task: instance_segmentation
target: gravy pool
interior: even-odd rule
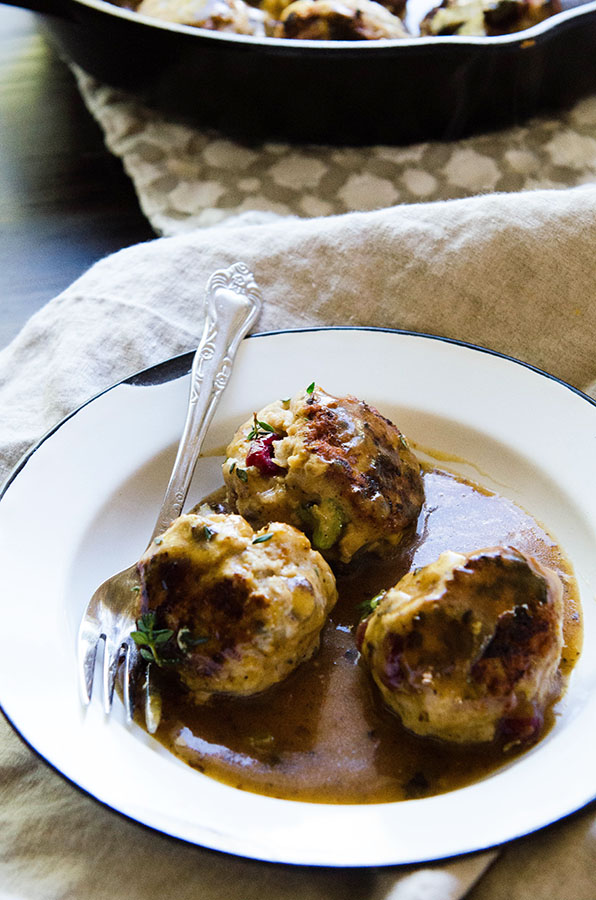
[[[201,772],[235,787],[280,798],[333,804],[390,802],[439,794],[475,782],[511,761],[528,747],[495,745],[457,746],[413,735],[380,702],[370,676],[359,661],[354,632],[362,614],[362,606],[380,590],[394,585],[405,572],[432,562],[446,549],[465,553],[494,545],[513,545],[558,572],[563,582],[565,603],[564,646],[561,668],[564,683],[581,651],[581,617],[575,582],[563,552],[545,530],[527,513],[508,500],[445,471],[423,467],[426,500],[415,531],[392,560],[365,559],[348,572],[337,574],[339,600],[322,632],[320,651],[278,686],[250,699],[218,699],[208,706],[196,706],[187,700],[179,685],[165,681],[160,685],[163,701],[162,719],[155,737],[174,754]],[[541,738],[552,724],[554,715],[551,708]]]

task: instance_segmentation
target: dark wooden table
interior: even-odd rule
[[[86,109],[69,70],[37,32],[34,14],[0,4],[0,348],[6,345],[34,312],[84,272],[93,262],[120,248],[156,236],[138,207],[135,193],[118,160],[106,150],[100,130]]]

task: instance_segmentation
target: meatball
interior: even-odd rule
[[[348,41],[405,38],[408,34],[401,20],[384,6],[372,0],[296,0],[285,8],[273,32],[275,37],[314,40],[343,40]]]
[[[250,6],[242,0],[142,0],[135,11],[142,14],[171,22],[199,27],[205,29],[251,35],[262,35],[265,31],[264,25],[266,17],[262,11]]]
[[[425,35],[478,35],[494,36],[517,32],[531,27],[561,10],[560,0],[444,0],[440,5],[430,10],[420,24],[420,34]]]
[[[411,732],[459,743],[489,742],[498,739],[515,743],[533,740],[541,730],[546,709],[561,693],[561,680],[558,668],[563,644],[563,613],[562,584],[557,574],[512,547],[483,549],[467,555],[446,551],[435,563],[406,575],[382,597],[368,619],[360,627],[358,644],[384,700]]]
[[[335,398],[316,386],[289,400],[280,400],[268,405],[241,426],[228,447],[223,474],[231,507],[259,527],[270,521],[285,521],[305,531],[315,548],[329,559],[349,563],[356,553],[365,549],[381,554],[389,552],[401,541],[406,528],[416,521],[424,499],[424,493],[419,464],[398,428],[369,405],[351,396]]]
[[[150,547],[138,563],[143,613],[153,612],[157,627],[173,631],[176,638],[176,657],[173,668],[199,704],[218,694],[245,696],[260,692],[282,680],[318,649],[320,632],[337,598],[334,576],[323,558],[312,549],[305,535],[285,523],[273,523],[257,534],[242,517],[204,511],[180,516]]]
[[[262,0],[259,4],[259,8],[266,12],[273,23],[281,19],[284,11],[292,2],[296,2],[296,0]],[[388,9],[390,13],[401,18],[405,17],[406,11],[406,0],[378,0],[379,4]]]

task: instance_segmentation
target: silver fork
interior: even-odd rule
[[[172,472],[149,544],[181,513],[204,439],[220,397],[227,384],[239,344],[259,316],[261,305],[260,293],[251,273],[243,263],[236,263],[227,269],[216,271],[209,280],[205,294],[206,316],[203,334],[193,360],[188,407],[182,434]],[[102,676],[104,712],[110,714],[117,673],[123,661],[123,700],[128,724],[133,720],[133,692],[131,684],[139,660],[135,642],[129,637],[138,616],[138,597],[139,583],[135,563],[123,571],[109,578],[97,588],[86,609],[79,628],[77,648],[78,675],[81,699],[86,707],[92,696],[98,644],[104,640]]]

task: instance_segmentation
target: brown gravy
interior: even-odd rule
[[[515,758],[521,749],[498,746],[461,747],[414,736],[379,701],[373,683],[361,664],[355,645],[355,628],[361,616],[361,606],[381,589],[395,584],[407,570],[433,562],[444,549],[466,552],[490,546],[512,544],[559,572],[565,587],[566,613],[564,658],[560,670],[567,677],[581,651],[581,617],[574,578],[560,548],[535,520],[512,502],[444,471],[427,468],[424,473],[426,500],[415,534],[392,561],[364,560],[355,570],[338,576],[339,600],[322,634],[320,651],[285,681],[264,694],[248,699],[219,699],[210,706],[197,707],[187,700],[178,685],[162,684],[163,714],[156,738],[174,754],[202,772],[238,788],[281,798],[327,803],[367,803],[396,801],[439,794],[475,782]],[[546,730],[553,724],[552,710]]]

